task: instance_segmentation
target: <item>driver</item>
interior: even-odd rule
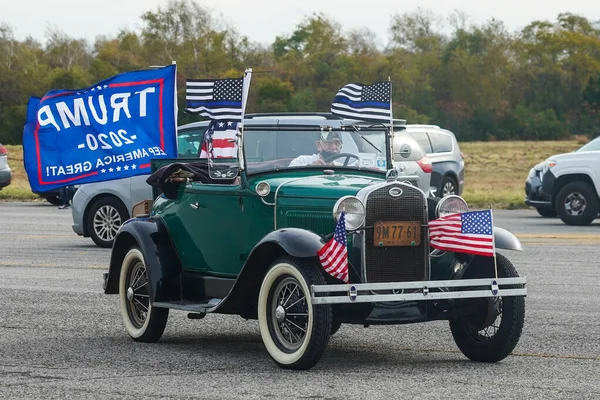
[[[340,153],[343,144],[340,132],[330,131],[322,131],[317,136],[316,144],[317,154],[309,155],[302,155],[292,160],[289,165],[290,167],[295,166],[318,165],[332,165],[330,164],[339,165],[335,162],[326,163],[325,159]]]

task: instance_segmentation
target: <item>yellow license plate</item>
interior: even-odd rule
[[[421,242],[421,226],[420,222],[412,221],[405,221],[399,222],[389,221],[387,222],[375,222],[374,227],[374,238],[373,242],[374,246],[418,246]]]

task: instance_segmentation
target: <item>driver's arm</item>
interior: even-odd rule
[[[299,156],[291,161],[289,165],[290,167],[297,166],[304,166],[313,164],[315,161],[315,156],[303,155]],[[316,159],[321,161],[320,157]]]

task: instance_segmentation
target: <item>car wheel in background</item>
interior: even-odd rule
[[[53,195],[49,195],[47,196],[43,196],[49,203],[53,205],[58,206],[62,205],[62,201],[60,197],[60,196]]]
[[[540,216],[550,218],[558,216],[555,210],[544,209],[540,208],[536,208],[536,210]]]
[[[598,198],[592,187],[588,184],[581,181],[567,183],[558,193],[556,198],[555,207],[558,215],[565,224],[572,225],[588,225],[597,217],[599,210]]]
[[[458,195],[458,187],[457,183],[455,179],[449,176],[445,176],[442,182],[440,190],[441,197],[444,197],[450,195]]]
[[[93,203],[87,216],[87,231],[92,239],[99,247],[108,248],[112,247],[116,234],[122,223],[128,219],[128,214],[124,206],[120,200],[114,197],[103,197],[98,199]]]

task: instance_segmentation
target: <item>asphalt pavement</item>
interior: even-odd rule
[[[0,203],[0,398],[102,398],[161,398],[242,399],[283,398],[338,399],[441,398],[600,399],[600,220],[587,227],[569,227],[556,218],[541,218],[532,210],[494,211],[494,224],[514,232],[522,240],[524,252],[503,252],[528,279],[525,328],[521,340],[512,355],[497,364],[474,363],[466,359],[455,346],[447,324],[443,321],[412,325],[368,327],[345,325],[332,337],[327,351],[317,366],[307,372],[282,371],[269,358],[263,346],[256,321],[247,321],[237,316],[209,315],[201,320],[188,320],[184,312],[172,311],[163,338],[156,344],[138,344],[128,337],[122,323],[117,296],[103,295],[102,274],[108,266],[111,249],[100,249],[88,238],[78,237],[71,229],[71,212],[43,203]]]

